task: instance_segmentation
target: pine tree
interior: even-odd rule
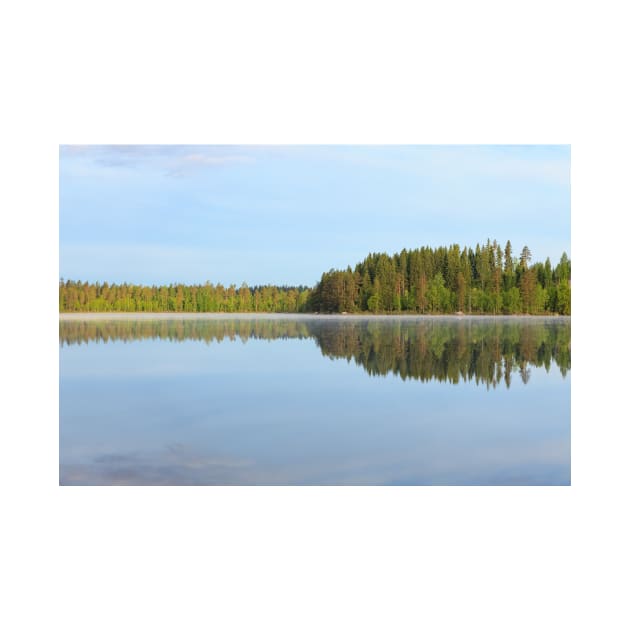
[[[522,250],[520,257],[520,263],[521,267],[525,270],[528,268],[528,264],[531,260],[532,256],[531,252],[527,245],[525,245]]]
[[[433,249],[428,247],[403,251],[399,254],[370,254],[353,268],[349,266],[344,270],[330,269],[313,288],[264,285],[250,289],[245,282],[237,291],[235,284],[225,287],[221,284],[152,286],[82,282],[61,279],[59,283],[59,309],[66,312],[108,311],[181,312],[306,312],[310,311],[331,312],[396,312],[405,311],[445,313],[456,310],[480,313],[504,314],[552,312],[569,315],[571,311],[571,262],[565,252],[554,269],[548,257],[544,264],[538,262],[530,265],[531,253],[528,247],[524,246],[519,260],[513,259],[511,242],[507,241],[504,252],[496,242],[488,240],[484,245],[461,250],[458,245]]]

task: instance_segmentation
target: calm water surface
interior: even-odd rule
[[[65,485],[198,485],[392,484],[397,485],[570,485],[570,318],[532,318],[232,316],[200,317],[65,317],[60,320],[60,484]]]

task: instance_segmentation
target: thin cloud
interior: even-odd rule
[[[195,164],[200,164],[219,165],[237,162],[238,163],[251,162],[254,160],[250,157],[241,155],[235,155],[217,156],[198,154],[199,153],[183,156],[182,161]]]
[[[167,175],[178,177],[182,176],[192,171],[207,167],[217,167],[226,166],[234,164],[246,164],[255,162],[253,157],[241,154],[231,154],[224,155],[200,153],[191,153],[180,157],[167,172]]]
[[[60,145],[60,160],[82,160],[100,167],[111,168],[126,168],[149,167],[171,176],[180,176],[198,168],[209,168],[254,162],[253,156],[243,152],[243,147],[192,145]]]
[[[431,151],[427,153],[423,167],[429,172],[445,173],[454,172],[462,175],[488,177],[500,180],[530,180],[534,182],[543,182],[565,186],[570,185],[570,148],[566,145],[492,145],[486,146],[445,146],[431,147]]]

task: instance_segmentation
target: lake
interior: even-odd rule
[[[60,485],[570,485],[570,317],[508,317],[216,315],[89,315],[60,315]]]

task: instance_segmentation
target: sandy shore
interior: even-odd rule
[[[442,315],[398,314],[315,314],[303,313],[297,314],[279,313],[156,313],[132,312],[128,313],[116,312],[88,312],[84,313],[59,313],[59,321],[89,321],[118,320],[206,320],[249,319],[270,320],[285,319],[289,320],[312,319],[330,320],[334,319],[347,320],[414,320],[433,319],[466,320],[470,319],[509,320],[521,319],[526,320],[542,320],[546,319],[555,320],[570,320],[570,316],[548,315],[533,316],[527,315],[459,315],[452,314]]]

